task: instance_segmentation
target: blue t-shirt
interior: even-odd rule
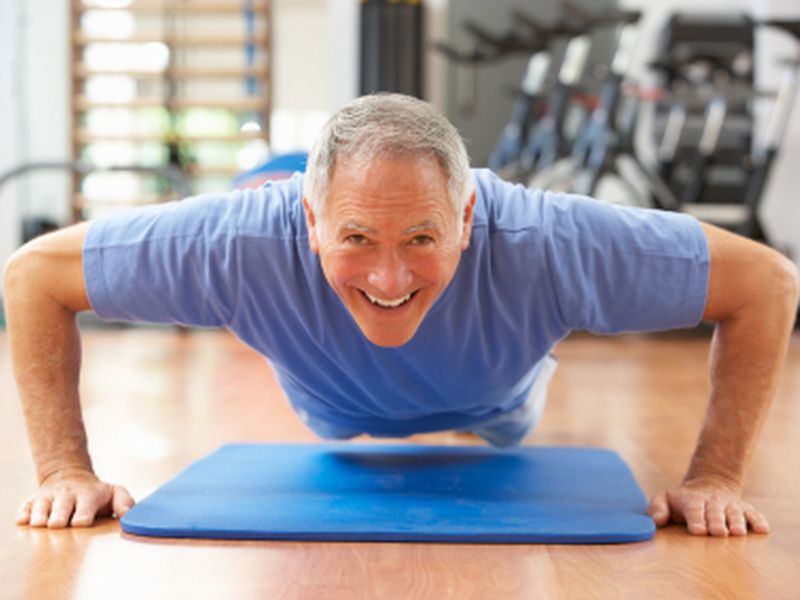
[[[310,252],[302,203],[302,175],[256,189],[201,196],[173,203],[124,211],[92,223],[83,250],[85,280],[91,305],[100,318],[225,327],[268,359],[295,410],[337,427],[390,436],[454,428],[463,429],[514,409],[525,400],[546,354],[572,329],[604,333],[657,330],[693,326],[700,320],[706,302],[709,258],[705,235],[695,218],[675,213],[619,207],[583,197],[539,192],[506,183],[487,170],[475,170],[476,199],[472,237],[451,283],[427,314],[413,339],[397,349],[377,347],[366,339],[324,277],[318,256]]]

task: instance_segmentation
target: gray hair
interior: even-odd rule
[[[333,115],[327,122],[318,136],[309,154],[304,182],[304,193],[317,217],[321,218],[331,179],[338,158],[345,157],[349,160],[369,161],[379,157],[406,157],[429,156],[438,161],[447,177],[450,200],[461,216],[474,189],[467,152],[463,141],[455,127],[432,104],[410,96],[391,93],[377,93],[357,98]]]

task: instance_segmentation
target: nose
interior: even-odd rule
[[[387,250],[381,252],[372,266],[366,280],[376,291],[381,293],[387,299],[392,299],[406,293],[412,282],[412,274],[404,260],[395,249]]]

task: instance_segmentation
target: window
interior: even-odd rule
[[[164,201],[185,194],[230,188],[231,177],[260,163],[268,155],[270,113],[271,11],[269,0],[72,0],[73,156],[88,162],[93,170],[75,178],[72,207],[74,219],[90,218],[111,208]],[[188,189],[181,189],[180,182],[185,179]]]

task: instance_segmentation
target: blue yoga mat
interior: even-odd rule
[[[165,537],[282,540],[520,543],[615,543],[648,540],[655,534],[654,522],[646,515],[647,501],[627,466],[615,452],[600,449],[529,447],[499,450],[489,447],[341,444],[226,445],[192,465],[135,506],[120,520],[125,533]]]

